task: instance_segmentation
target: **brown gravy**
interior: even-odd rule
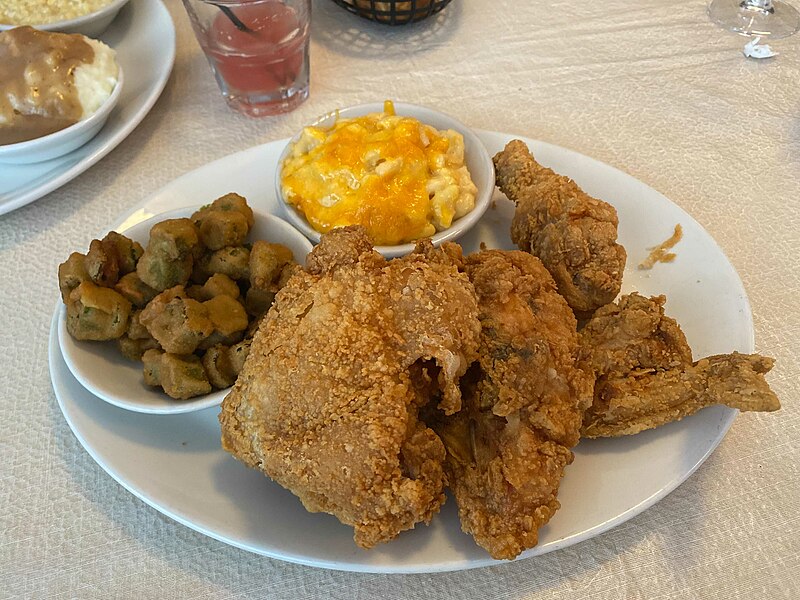
[[[73,75],[74,69],[83,64],[93,63],[94,49],[82,36],[44,32],[26,26],[0,32],[0,146],[34,139],[65,128],[79,121],[83,113]]]

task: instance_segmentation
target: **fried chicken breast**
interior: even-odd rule
[[[329,512],[355,529],[355,543],[366,548],[391,539],[419,522],[428,523],[444,501],[444,446],[434,432],[418,419],[418,410],[434,397],[443,413],[451,414],[462,407],[458,380],[477,357],[480,328],[475,292],[466,275],[458,271],[456,258],[421,244],[419,252],[388,262],[381,257],[361,229],[351,227],[327,233],[308,257],[305,270],[298,270],[281,290],[255,336],[241,375],[221,406],[222,446],[245,464],[260,470],[299,497],[309,512]]]
[[[560,506],[556,496],[565,467],[573,461],[572,447],[578,442],[583,411],[591,401],[593,378],[577,365],[578,343],[575,317],[564,299],[557,293],[555,283],[539,259],[520,251],[486,250],[465,258],[465,270],[475,287],[479,300],[481,329],[479,358],[462,380],[463,410],[451,416],[432,415],[429,421],[442,438],[447,449],[446,466],[449,484],[456,498],[463,530],[469,534],[496,559],[510,559],[537,543],[539,527],[545,525]]]
[[[536,162],[525,143],[519,140],[513,140],[493,159],[496,172],[496,182],[501,191],[517,205],[511,228],[511,238],[518,247],[537,256],[555,279],[559,291],[577,314],[584,315],[613,300],[620,291],[626,256],[625,250],[617,241],[618,216],[614,207],[585,193],[573,180],[558,174]]]
[[[691,349],[677,322],[663,313],[666,299],[663,295],[649,298],[633,293],[621,297],[619,301],[600,308],[581,331],[581,355],[593,368],[597,377],[592,406],[585,412],[581,434],[585,437],[610,437],[635,434],[683,418],[711,405],[721,404],[744,411],[773,411],[781,408],[778,400],[763,376],[773,367],[773,358],[736,353],[710,356],[693,363]]]

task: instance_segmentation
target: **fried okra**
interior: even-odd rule
[[[202,285],[193,285],[186,289],[187,295],[196,300],[203,302],[220,295],[227,295],[237,300],[241,294],[239,287],[236,282],[226,275],[219,273],[213,275]]]
[[[135,270],[137,262],[141,257],[144,251],[142,245],[135,241],[130,239],[124,235],[111,230],[101,241],[107,254],[115,254],[120,276],[127,274]]]
[[[252,287],[263,289],[269,289],[270,285],[277,280],[285,265],[293,262],[293,253],[289,248],[283,245],[259,240],[253,243],[249,259],[250,282]]]
[[[226,295],[219,295],[203,303],[214,326],[214,331],[198,345],[199,349],[204,350],[218,344],[230,345],[241,341],[244,336],[249,324],[248,316],[244,307],[239,301]]]
[[[245,198],[235,193],[229,193],[217,199],[209,205],[202,208],[194,213],[191,218],[197,226],[203,243],[207,248],[213,251],[230,246],[239,246],[243,245],[248,234],[254,223],[254,216],[252,210],[247,204]]]
[[[159,349],[160,346],[157,340],[152,336],[144,325],[140,322],[141,309],[133,309],[130,315],[127,332],[118,340],[118,345],[123,355],[130,360],[137,361],[141,361],[143,352],[149,349]]]
[[[66,324],[68,332],[76,339],[100,341],[117,339],[127,331],[131,307],[131,303],[114,290],[96,285],[89,281],[84,281],[71,291],[66,306],[67,315]]]
[[[247,290],[245,301],[245,305],[248,315],[258,319],[264,315],[269,309],[273,303],[276,293],[275,291],[268,289],[261,289],[252,287]]]
[[[276,293],[284,286],[291,276],[299,266],[297,263],[292,262],[284,265],[275,281],[265,288],[250,287],[247,291],[245,301],[245,306],[248,313],[257,320],[267,312],[273,303]]]
[[[193,259],[191,254],[180,259],[170,259],[158,254],[146,251],[137,266],[137,274],[144,283],[157,291],[162,291],[176,285],[182,285],[186,283],[191,275],[193,267]]]
[[[132,361],[141,361],[144,352],[151,349],[161,349],[158,343],[154,338],[150,337],[143,339],[134,339],[125,334],[117,340],[120,351],[125,358]]]
[[[249,263],[249,275],[250,287],[246,292],[245,304],[248,314],[258,319],[268,311],[272,304],[276,293],[285,283],[297,265],[294,261],[292,251],[284,245],[262,241],[255,241],[252,246]]]
[[[191,276],[195,257],[200,255],[203,250],[196,227],[190,219],[182,218],[163,221],[151,227],[149,242],[136,267],[136,271],[141,281],[159,292],[175,286],[185,284]]]
[[[213,387],[220,389],[232,386],[239,374],[234,372],[233,368],[230,363],[229,354],[230,347],[218,343],[207,350],[202,359],[202,363],[209,380]]]
[[[162,221],[154,225],[150,230],[149,239],[146,251],[155,252],[171,259],[179,259],[189,255],[193,256],[202,251],[197,228],[190,218],[178,218]]]
[[[204,369],[200,358],[194,355],[182,356],[168,353],[164,353],[161,357],[160,384],[169,397],[183,400],[211,392],[212,388]]]
[[[241,246],[245,241],[250,229],[246,216],[239,211],[207,210],[196,213],[192,217],[197,225],[202,243],[209,249],[213,251],[228,246]]]
[[[191,354],[197,349],[199,344],[214,331],[214,324],[209,317],[207,308],[201,303],[186,296],[182,286],[175,286],[155,297],[143,310],[139,318],[141,322],[166,352],[178,354]]]
[[[234,280],[249,280],[249,268],[250,250],[243,246],[231,246],[204,255],[200,258],[192,275],[192,280],[201,284],[214,274],[223,274]]]
[[[85,258],[84,263],[87,272],[91,281],[99,286],[108,287],[112,287],[118,279],[119,275],[119,266],[115,252],[107,252],[101,240],[94,239],[90,242],[90,246]]]
[[[207,214],[213,211],[230,212],[237,212],[242,214],[246,219],[248,230],[253,227],[255,221],[253,211],[248,205],[246,199],[242,196],[236,193],[228,193],[218,198],[208,205],[203,207],[192,215],[192,219],[201,219]]]
[[[142,309],[135,309],[131,311],[128,328],[125,335],[132,339],[152,339],[152,337],[145,325],[141,323],[140,316],[141,318]]]
[[[128,273],[121,277],[113,288],[122,295],[138,308],[142,308],[158,294],[158,291],[143,282],[135,271]]]
[[[111,231],[101,240],[92,240],[84,261],[84,265],[89,277],[95,284],[105,287],[113,287],[120,277],[134,270],[139,259],[143,253],[143,249],[141,245],[118,233]]]
[[[211,386],[222,388],[232,385],[242,367],[260,319],[270,307],[276,294],[297,266],[289,248],[264,241],[248,244],[247,240],[255,221],[253,212],[242,196],[232,193],[218,198],[188,218],[165,220],[152,226],[146,246],[113,231],[101,239],[92,241],[86,254],[75,252],[58,268],[59,288],[67,310],[67,328],[76,339],[115,340],[123,356],[143,363],[145,380],[151,385],[161,386],[172,398],[186,398],[210,392]]]
[[[203,357],[202,362],[210,382],[215,387],[220,389],[232,386],[242,369],[250,347],[250,339],[231,346],[221,344],[210,347]]]
[[[68,303],[70,292],[79,286],[82,282],[91,280],[86,270],[84,261],[85,255],[78,252],[72,252],[66,261],[60,264],[58,268],[58,276],[59,284],[62,300],[65,304]]]
[[[161,386],[166,394],[175,399],[185,400],[200,395],[209,393],[212,389],[200,358],[194,355],[182,355],[174,354],[155,349],[144,351],[142,358],[144,366],[143,370],[145,383],[152,386]]]
[[[241,303],[227,295],[219,295],[203,303],[214,326],[215,330],[224,335],[228,335],[236,332],[245,331],[248,325],[248,320],[246,312]]]
[[[252,341],[252,338],[248,338],[237,344],[231,346],[228,355],[229,360],[232,368],[237,375],[241,372],[245,361],[249,353]]]

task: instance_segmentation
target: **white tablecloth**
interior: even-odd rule
[[[439,16],[413,27],[389,28],[352,16],[328,0],[314,1],[311,98],[289,116],[253,120],[230,112],[222,101],[179,1],[167,0],[178,33],[176,66],[162,97],[138,128],[106,158],[70,183],[31,204],[0,218],[1,345],[0,398],[0,597],[73,598],[478,598],[800,598],[800,444],[798,440],[800,379],[800,269],[800,36],[772,43],[781,56],[762,62],[743,57],[744,38],[719,30],[706,19],[704,0],[562,0],[550,2],[456,0]],[[161,515],[116,484],[84,451],[63,420],[51,387],[47,363],[48,325],[57,296],[56,268],[71,251],[85,247],[117,214],[180,175],[223,155],[290,134],[315,116],[336,107],[388,98],[424,104],[447,111],[473,127],[523,135],[571,148],[622,169],[645,182],[691,213],[716,239],[741,276],[752,303],[758,351],[778,359],[769,380],[784,404],[779,414],[741,414],[716,452],[686,483],[646,512],[609,532],[565,550],[495,567],[455,573],[399,576],[356,574],[315,569],[257,556],[205,537]]]

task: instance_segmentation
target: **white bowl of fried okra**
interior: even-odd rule
[[[269,308],[276,293],[304,260],[313,245],[299,232],[277,216],[252,211],[244,198],[232,192],[204,206],[176,209],[92,241],[86,252],[74,252],[59,267],[59,284],[63,305],[59,321],[59,342],[64,359],[76,379],[93,394],[114,405],[137,412],[160,414],[189,412],[219,405],[238,375],[259,321]]]

